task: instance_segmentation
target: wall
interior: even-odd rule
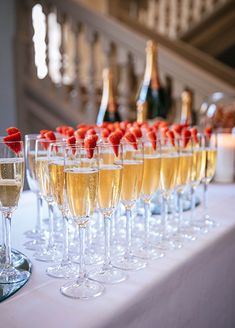
[[[14,46],[13,42],[15,26],[15,4],[14,0],[0,0],[0,135],[3,134],[6,127],[16,125],[16,113],[15,90],[14,68],[13,47]]]

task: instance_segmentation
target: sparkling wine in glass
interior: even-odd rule
[[[28,271],[20,270],[15,268],[12,261],[11,242],[11,221],[13,212],[17,209],[20,196],[23,188],[24,180],[24,146],[22,141],[9,141],[5,142],[1,136],[0,141],[0,211],[2,212],[5,223],[5,249],[6,251],[5,262],[0,269],[0,284],[9,283],[15,283],[26,280],[29,276]]]
[[[69,232],[68,211],[66,199],[65,194],[65,183],[64,160],[64,154],[66,147],[66,142],[61,142],[50,143],[48,151],[48,158],[49,180],[50,186],[53,198],[61,213],[63,218],[63,255],[62,260],[59,264],[55,264],[48,267],[46,271],[48,275],[58,278],[68,278],[72,277],[76,275],[76,266],[71,261],[69,255]]]
[[[30,189],[36,196],[37,205],[36,224],[34,230],[29,230],[25,232],[26,237],[32,238],[32,240],[26,242],[24,245],[27,249],[32,250],[38,250],[45,241],[45,237],[42,228],[42,204],[43,200],[42,198],[37,180],[36,170],[35,153],[36,140],[38,139],[38,134],[29,134],[25,136],[25,153],[26,175],[27,181]]]
[[[65,192],[69,210],[74,222],[78,225],[79,229],[80,254],[79,275],[75,281],[71,281],[62,286],[60,290],[62,294],[72,298],[85,299],[90,299],[98,296],[103,293],[104,287],[99,283],[89,279],[87,273],[84,259],[85,251],[85,235],[86,227],[93,213],[96,204],[99,173],[98,164],[98,153],[97,148],[92,149],[83,148],[76,146],[72,146],[66,149],[65,154],[65,164],[64,168],[65,174]]]
[[[149,222],[151,214],[150,211],[150,202],[153,195],[156,192],[160,189],[160,183],[161,161],[161,147],[160,142],[156,140],[156,136],[153,131],[148,135],[151,136],[153,140],[149,140],[147,137],[144,141],[144,164],[143,177],[141,191],[141,198],[144,204],[144,218],[143,216],[144,224],[144,238],[142,247],[139,248],[134,254],[144,259],[155,259],[160,258],[164,256],[164,252],[157,249],[157,247],[153,246],[150,241],[150,231]]]
[[[163,224],[162,237],[159,246],[161,248],[164,250],[168,250],[176,247],[175,246],[168,231],[168,204],[177,184],[178,171],[179,165],[179,154],[177,144],[173,143],[172,145],[172,139],[168,137],[169,138],[161,138],[161,168],[160,179],[162,202],[162,226]]]
[[[134,256],[132,246],[132,213],[138,199],[139,199],[141,190],[143,175],[143,158],[144,150],[142,142],[132,142],[122,141],[123,149],[123,169],[122,178],[121,197],[121,201],[125,208],[126,214],[126,240],[125,251],[124,256],[116,259],[114,259],[114,266],[123,270],[137,270],[141,269],[145,267],[147,263],[142,259]]]
[[[48,149],[52,141],[44,139],[37,139],[36,142],[36,147],[35,160],[37,181],[38,181],[40,192],[43,198],[46,202],[48,206],[49,220],[49,234],[48,241],[46,245],[42,245],[41,249],[36,252],[34,256],[37,260],[47,262],[52,262],[60,258],[60,254],[56,248],[54,237],[54,215],[53,210],[54,200],[51,187],[49,175],[49,168],[48,163],[49,165],[48,154]]]
[[[100,162],[99,171],[98,198],[99,207],[104,219],[104,239],[105,257],[104,262],[101,268],[90,273],[89,277],[99,282],[113,284],[121,282],[126,279],[126,275],[121,270],[114,268],[111,261],[110,248],[110,238],[111,228],[110,226],[111,220],[114,220],[114,213],[119,203],[122,181],[123,160],[122,159],[122,145],[112,145],[109,143],[102,143],[98,145],[99,153],[99,164]],[[117,154],[114,153],[113,147],[119,150]]]

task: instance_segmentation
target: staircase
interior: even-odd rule
[[[194,93],[194,106],[197,110],[205,97],[214,91],[235,92],[235,72],[211,57],[180,40],[173,40],[150,29],[143,26],[127,15],[122,15],[118,19],[95,11],[74,0],[43,0],[39,1],[29,0],[16,1],[17,23],[15,45],[18,121],[19,125],[24,133],[36,131],[42,128],[52,129],[63,123],[73,125],[83,122],[88,123],[95,122],[99,105],[101,90],[101,72],[103,67],[111,67],[114,71],[116,78],[116,85],[121,114],[123,119],[135,119],[135,94],[138,86],[143,76],[145,60],[145,43],[150,38],[156,40],[159,44],[159,65],[162,81],[172,89],[172,95],[176,102],[182,90],[187,87]],[[42,13],[41,28],[44,32],[43,38],[43,61],[44,69],[41,75],[35,64],[35,40],[36,34],[32,19],[32,12],[37,4]],[[51,32],[53,18],[56,22],[57,36]],[[57,43],[57,54],[54,58],[52,51]]]

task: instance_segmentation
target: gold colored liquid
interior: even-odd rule
[[[184,186],[188,184],[190,182],[191,178],[192,159],[192,154],[181,154],[179,157],[179,164],[177,178],[177,185],[180,186]]]
[[[206,151],[205,149],[206,155],[205,173],[205,178],[207,182],[210,182],[212,179],[215,173],[216,163],[217,154],[217,150],[213,149],[207,149]]]
[[[24,163],[23,159],[1,159],[0,162],[0,208],[13,208],[17,206],[21,192],[23,187],[24,179]]]
[[[51,189],[52,195],[56,203],[59,207],[63,205],[64,201],[64,179],[65,175],[64,172],[64,168],[63,161],[59,161],[55,162],[49,163],[49,176]]]
[[[173,190],[175,188],[177,180],[178,169],[179,163],[179,157],[176,155],[168,155],[167,153],[163,155],[161,159],[161,172],[160,176],[161,186],[162,190],[167,191]]]
[[[140,194],[143,176],[143,161],[137,160],[127,160],[123,161],[123,172],[122,181],[121,196],[121,200],[125,203],[131,202],[136,200],[138,199]]]
[[[36,174],[36,170],[35,155],[35,151],[30,151],[27,155],[29,170],[33,180],[36,180],[37,175]]]
[[[96,200],[98,183],[98,170],[91,168],[65,168],[65,187],[68,206],[72,216],[77,220],[78,224],[85,224],[88,220],[94,209]]]
[[[102,209],[112,209],[116,207],[119,201],[120,197],[121,186],[122,180],[122,167],[118,165],[112,165],[106,164],[108,165],[101,165],[100,168],[99,174],[98,195],[98,199],[99,207]]]
[[[206,155],[205,151],[198,149],[200,150],[195,149],[193,154],[193,158],[192,173],[191,178],[192,182],[196,184],[200,183],[200,182],[204,176],[205,172],[205,167]]]
[[[36,168],[37,180],[39,184],[40,191],[43,197],[48,200],[52,198],[52,195],[50,187],[49,174],[48,165],[48,161],[47,157],[38,157],[36,160]]]
[[[159,155],[149,155],[145,154],[144,157],[144,167],[143,176],[142,187],[141,192],[143,196],[144,199],[145,197],[146,196],[150,196],[159,188],[160,182],[161,161],[161,159]]]

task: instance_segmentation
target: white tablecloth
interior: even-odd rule
[[[161,260],[151,262],[146,269],[130,273],[127,281],[117,285],[107,286],[105,294],[98,298],[90,301],[82,301],[70,299],[61,295],[58,288],[63,284],[63,280],[50,278],[45,273],[46,264],[34,261],[31,252],[25,250],[22,245],[25,240],[23,232],[33,226],[34,222],[35,204],[32,194],[28,191],[23,194],[19,208],[15,213],[12,226],[12,234],[13,246],[23,252],[31,258],[33,263],[33,274],[28,283],[12,297],[0,304],[0,327],[4,328],[17,327],[36,327],[103,328],[129,327],[138,328],[148,327],[173,328],[211,328],[235,328],[235,185],[211,185],[210,190],[210,213],[221,225],[216,229],[180,250],[173,251]]]

